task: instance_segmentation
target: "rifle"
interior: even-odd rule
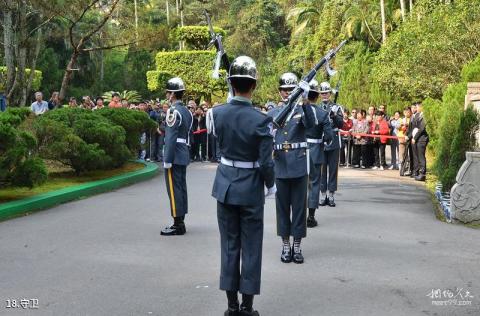
[[[222,41],[222,37],[220,34],[216,34],[214,31],[209,14],[208,14],[207,10],[204,10],[204,14],[206,18],[209,29],[210,37],[211,35],[211,40],[208,46],[214,45],[217,51],[217,54],[215,60],[214,69],[212,74],[212,78],[217,79],[219,78],[219,72],[222,62],[228,74],[230,67],[230,62],[226,53],[224,49]],[[227,81],[229,91],[229,95],[233,96],[233,91],[231,86],[228,80]]]
[[[273,121],[277,128],[279,127],[283,127],[290,113],[295,107],[297,103],[297,99],[302,95],[303,89],[298,86],[292,91],[289,97],[284,108],[274,117]],[[339,46],[329,51],[310,71],[307,75],[302,78],[302,81],[309,83],[316,75],[319,69],[324,65],[334,58],[340,49],[346,44],[346,39],[339,44]]]

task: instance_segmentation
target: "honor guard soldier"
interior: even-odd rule
[[[315,117],[311,106],[307,104],[298,104],[293,109],[284,125],[276,130],[274,142],[274,157],[277,193],[276,198],[277,233],[282,239],[283,243],[281,257],[281,261],[285,263],[293,261],[297,263],[303,263],[304,259],[301,249],[301,239],[306,237],[306,210],[307,190],[308,182],[306,129],[313,127],[315,123]],[[297,77],[291,73],[286,73],[281,76],[279,83],[279,90],[284,103],[298,81]],[[274,117],[287,105],[283,104],[267,112],[270,116]],[[302,81],[302,90],[308,94],[309,84]],[[290,236],[293,236],[293,251],[290,242]]]
[[[167,81],[166,96],[171,105],[166,114],[166,119],[164,153],[164,162],[166,186],[170,202],[171,214],[174,220],[173,225],[165,228],[161,231],[161,235],[182,235],[186,233],[184,221],[185,215],[188,211],[188,203],[186,179],[186,168],[190,161],[189,146],[190,148],[190,135],[193,119],[191,112],[185,107],[181,100],[185,90],[184,82],[179,78],[173,78]]]
[[[212,192],[212,196],[217,199],[217,214],[221,243],[221,260],[220,289],[226,291],[228,302],[228,309],[224,315],[259,315],[253,308],[253,297],[260,293],[265,196],[275,194],[274,167],[272,158],[273,134],[273,126],[272,119],[254,108],[251,100],[253,92],[256,87],[257,73],[255,62],[250,57],[242,56],[236,58],[230,66],[228,78],[235,94],[226,104],[212,108],[209,130],[216,136],[222,156],[217,170]],[[242,304],[239,305],[238,292],[242,293]],[[264,187],[268,188],[265,195]]]
[[[338,167],[341,144],[341,136],[339,130],[343,125],[343,109],[338,105],[330,101],[331,93],[331,85],[327,82],[322,82],[320,86],[321,107],[329,113],[329,118],[332,125],[333,135],[332,141],[324,144],[324,155],[325,159],[321,169],[321,179],[320,188],[322,197],[321,199],[320,206],[328,205],[332,207],[336,206],[334,198],[334,195],[337,190],[338,176]],[[327,188],[329,192],[327,197]]]
[[[298,84],[298,77],[294,74],[290,72],[289,72],[282,74],[279,81],[279,95],[280,93],[281,100],[278,105],[279,106],[284,106],[287,101],[289,96],[294,89]]]
[[[309,171],[308,194],[308,201],[307,201],[309,213],[307,219],[307,227],[316,227],[318,224],[315,218],[315,212],[319,205],[320,193],[321,172],[320,172],[322,164],[325,162],[324,149],[324,143],[331,141],[333,137],[331,123],[329,117],[329,113],[320,106],[316,104],[320,93],[319,88],[319,84],[317,80],[313,79],[310,83],[310,91],[308,95],[308,101],[311,105],[314,111],[316,119],[316,124],[314,127],[307,129],[306,133],[309,155]]]

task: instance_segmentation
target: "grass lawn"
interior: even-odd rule
[[[79,176],[75,175],[73,172],[53,166],[48,166],[49,172],[50,170],[48,181],[43,185],[30,189],[26,187],[11,187],[3,189],[0,189],[0,203],[2,203],[25,198],[44,193],[84,183],[109,178],[118,175],[138,170],[144,168],[144,164],[133,162],[128,162],[122,167],[117,169],[102,171],[96,171],[88,172]]]

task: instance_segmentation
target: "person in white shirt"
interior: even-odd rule
[[[35,113],[35,115],[39,115],[43,114],[50,109],[48,109],[48,104],[47,102],[43,100],[43,96],[42,92],[37,92],[36,91],[35,96],[36,101],[31,104],[31,111]]]

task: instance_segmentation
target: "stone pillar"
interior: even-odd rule
[[[451,200],[451,208],[452,220],[464,223],[480,223],[480,152],[466,152],[466,159],[459,171],[456,178],[456,184],[452,187],[450,196]]]
[[[471,104],[473,104],[474,108],[480,113],[480,82],[471,82],[467,84],[467,94],[465,98],[465,110]],[[480,148],[480,128],[477,132],[476,137],[477,143],[476,147],[478,151]]]

